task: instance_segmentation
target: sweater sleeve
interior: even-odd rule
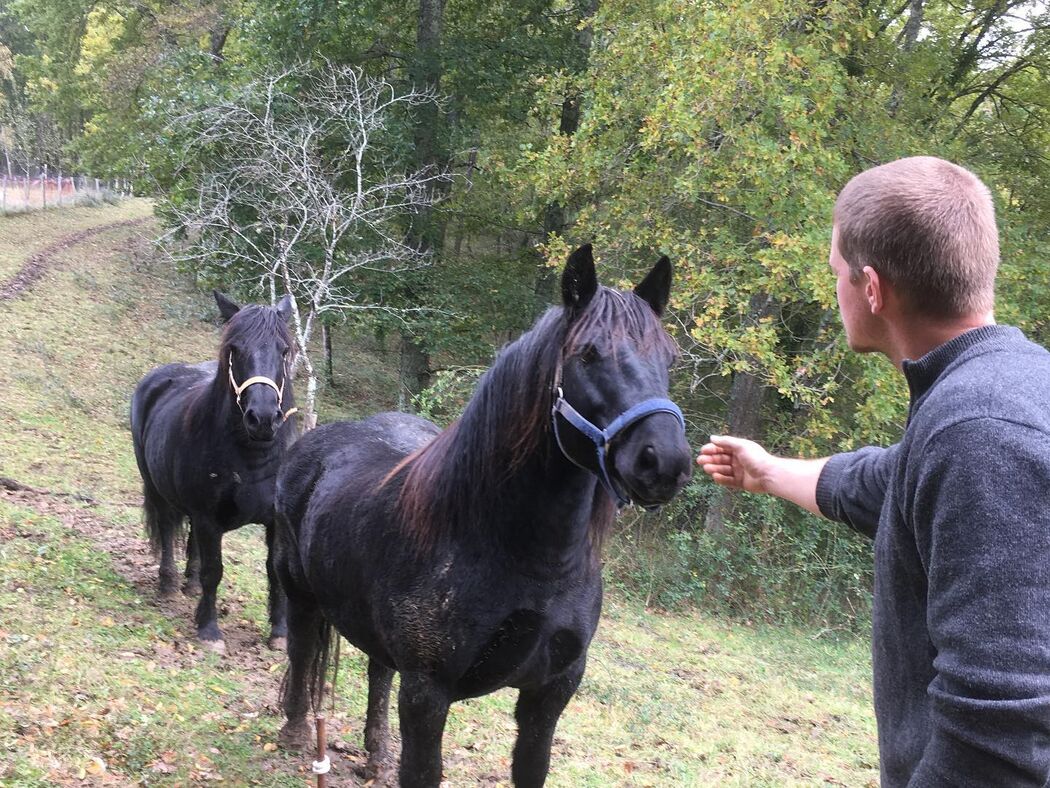
[[[935,676],[929,687],[932,734],[911,784],[917,786],[977,784],[982,785],[1043,786],[1050,768],[1050,505],[1050,437],[1045,432],[999,419],[977,418],[950,426],[928,441],[910,505],[918,551],[928,573],[927,614]]]
[[[875,536],[888,484],[897,463],[899,443],[888,448],[868,447],[852,452],[834,455],[826,463],[819,476],[816,492],[817,505],[824,516],[830,519],[842,522],[871,538]]]

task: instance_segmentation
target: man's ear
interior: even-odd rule
[[[885,299],[886,295],[885,290],[886,285],[885,281],[881,279],[877,271],[870,266],[865,266],[862,270],[862,275],[865,279],[865,295],[868,302],[871,314],[876,315],[880,314],[883,310],[885,306]]]

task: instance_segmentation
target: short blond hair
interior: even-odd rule
[[[892,285],[912,309],[920,313],[947,319],[989,312],[994,304],[994,282],[999,261],[999,243],[993,203],[989,190],[974,173],[939,158],[922,156],[905,158],[864,171],[850,180],[837,197],[834,212],[839,252],[849,266],[851,278],[858,277],[865,266],[870,266]]]

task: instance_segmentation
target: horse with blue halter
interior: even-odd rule
[[[223,572],[221,541],[224,533],[249,523],[265,525],[268,551],[270,646],[283,650],[286,630],[286,604],[273,565],[273,499],[278,466],[295,437],[295,425],[287,419],[295,410],[290,375],[293,344],[287,325],[292,310],[288,295],[274,307],[251,305],[242,308],[216,290],[215,297],[225,324],[217,362],[168,364],[150,371],[136,387],[131,404],[131,424],[135,455],[142,478],[146,527],[153,547],[160,552],[159,589],[161,596],[175,595],[179,578],[173,556],[184,535],[184,521],[189,518],[185,593],[201,593],[195,616],[198,636],[204,646],[221,654],[225,648],[216,613],[216,594]]]
[[[369,656],[366,740],[370,772],[382,774],[387,763],[389,694],[394,671],[401,675],[398,705],[402,743],[401,786],[438,786],[442,772],[441,740],[450,703],[510,686],[519,689],[516,712],[519,729],[511,770],[518,786],[541,786],[547,777],[554,726],[582,678],[589,645],[598,623],[602,598],[600,547],[618,506],[631,502],[650,508],[668,502],[691,477],[691,458],[680,410],[667,397],[669,369],[677,354],[659,319],[670,295],[671,268],[665,256],[631,293],[599,287],[589,244],[571,254],[562,279],[563,306],[550,309],[529,332],[504,349],[478,386],[460,419],[443,432],[426,420],[389,412],[359,422],[331,424],[311,432],[293,447],[279,473],[275,506],[278,525],[278,571],[289,597],[288,668],[281,698],[287,720],[279,737],[284,746],[304,748],[312,736],[305,715],[319,704],[333,628]]]

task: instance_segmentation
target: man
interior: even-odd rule
[[[871,447],[814,461],[773,457],[754,442],[714,435],[696,460],[717,483],[753,492],[774,494],[874,537],[873,668],[882,786],[1044,786],[1050,770],[1050,355],[1013,328],[994,324],[993,289],[999,254],[993,205],[987,188],[969,171],[934,157],[914,157],[873,168],[850,180],[835,204],[830,263],[837,279],[837,297],[849,345],[854,351],[885,353],[907,378],[911,396],[907,427],[901,442],[889,448]]]

